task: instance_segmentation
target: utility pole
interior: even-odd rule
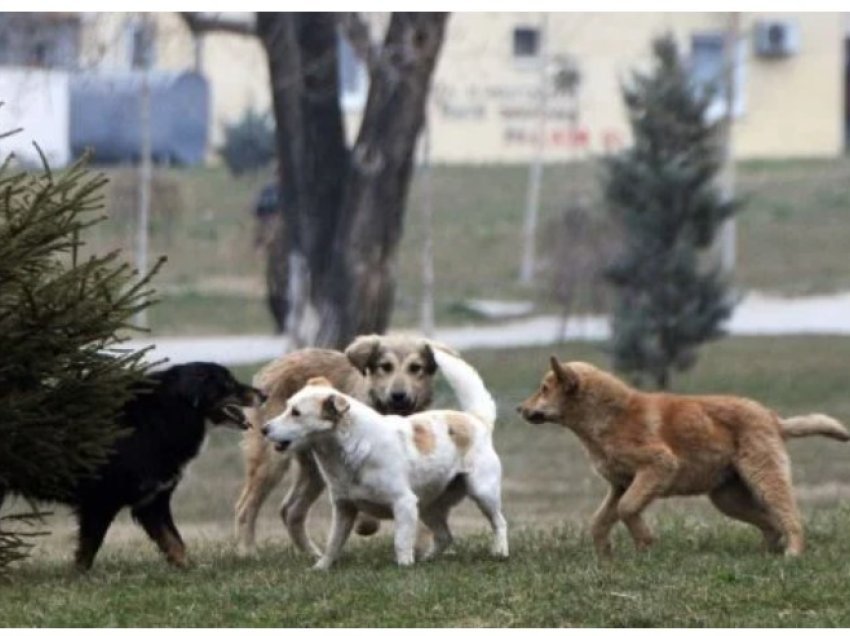
[[[150,75],[150,50],[146,50],[142,56],[140,67],[141,72],[139,100],[140,126],[140,151],[139,178],[137,230],[135,256],[136,266],[139,276],[144,276],[148,270],[149,228],[152,170],[152,149]],[[141,45],[147,48],[154,45],[149,14],[142,13],[140,27],[142,31]],[[146,308],[135,315],[135,325],[141,328],[147,328],[148,324]]]
[[[725,202],[734,199],[735,185],[734,142],[734,129],[736,90],[736,74],[738,59],[738,46],[740,34],[740,13],[733,12],[728,14],[724,40],[722,85],[724,90],[725,105],[723,129],[723,163],[719,178],[721,195]],[[725,221],[720,231],[720,263],[723,272],[730,276],[734,271],[736,262],[736,219],[732,217]]]
[[[422,132],[422,155],[421,160],[423,205],[422,209],[423,227],[422,266],[422,294],[420,320],[420,328],[423,334],[429,337],[433,336],[435,327],[434,310],[434,300],[435,282],[433,236],[433,181],[431,159],[431,132],[427,110]]]
[[[523,232],[522,258],[519,279],[520,283],[527,285],[533,281],[536,264],[536,237],[539,213],[540,193],[542,181],[547,119],[548,86],[549,82],[548,53],[549,38],[548,29],[548,13],[543,13],[540,20],[539,83],[539,92],[538,130],[535,142],[535,153],[529,167],[529,174]]]

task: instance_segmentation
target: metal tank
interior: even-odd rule
[[[85,73],[70,76],[70,142],[72,155],[79,156],[87,147],[95,150],[94,161],[98,163],[116,163],[137,162],[140,156],[141,142],[141,109],[142,73],[137,71],[114,73]],[[153,159],[156,163],[166,163],[180,165],[197,165],[203,161],[207,149],[210,111],[208,83],[204,77],[194,72],[149,71],[149,80],[151,112],[151,143]]]

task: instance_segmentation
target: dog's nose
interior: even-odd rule
[[[407,400],[407,394],[404,392],[392,392],[390,395],[391,401],[397,404],[405,403]]]

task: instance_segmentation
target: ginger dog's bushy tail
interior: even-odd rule
[[[470,365],[461,358],[438,349],[433,349],[434,356],[440,370],[455,393],[463,411],[473,415],[488,425],[491,430],[494,426],[497,412],[495,401],[485,386],[478,372]]]
[[[790,438],[820,435],[843,441],[850,441],[850,435],[842,423],[832,417],[822,414],[810,414],[802,416],[780,419],[783,437]]]

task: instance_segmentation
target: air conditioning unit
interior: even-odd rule
[[[800,41],[799,27],[795,22],[784,20],[757,21],[754,30],[756,54],[762,57],[785,57],[793,55],[799,51]]]

